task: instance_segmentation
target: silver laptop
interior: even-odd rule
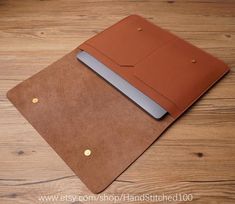
[[[152,116],[157,119],[160,119],[168,112],[164,109],[158,104],[133,86],[127,81],[107,67],[107,66],[102,63],[88,53],[84,51],[82,51],[77,54],[77,58],[102,77],[110,83],[120,91],[132,100]]]

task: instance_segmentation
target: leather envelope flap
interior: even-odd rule
[[[102,191],[149,147],[174,120],[169,114],[160,121],[156,120],[132,102],[126,97],[106,82],[83,64],[76,59],[76,55],[81,50],[75,49],[64,57],[18,85],[9,91],[7,95],[9,99],[23,115],[59,155],[79,177],[93,193],[98,193]],[[86,157],[86,150],[90,150],[91,154]],[[38,99],[38,103],[32,103],[34,98]]]
[[[131,15],[83,43],[80,48],[88,52],[132,84],[167,110],[175,118],[180,115],[219,79],[230,69],[221,61],[215,58],[207,53],[170,33],[156,26],[139,16],[135,15]]]

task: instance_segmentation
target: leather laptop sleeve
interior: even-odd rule
[[[92,192],[99,193],[109,185],[155,141],[163,132],[169,126],[202,95],[223,76],[230,70],[224,63],[210,55],[168,32],[156,26],[137,15],[131,15],[93,37],[59,60],[15,87],[7,93],[8,98],[56,152],[80,178]],[[75,55],[82,50],[86,51],[129,82],[167,110],[168,114],[160,120],[156,120],[86,66],[77,60]]]

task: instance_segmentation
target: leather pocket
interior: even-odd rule
[[[205,92],[221,75],[221,71],[226,71],[224,64],[208,54],[186,42],[182,43],[181,39],[175,39],[175,40],[165,45],[165,46],[153,53],[135,66],[134,75],[140,80],[175,104],[179,109],[183,111]]]
[[[79,48],[86,51],[99,60],[149,97],[158,103],[174,117],[178,117],[217,81],[228,71],[227,66],[219,60],[190,44],[180,39],[166,31],[150,23],[137,15],[133,15],[126,18],[83,43]]]
[[[149,22],[135,15],[129,17],[128,16],[129,20],[121,21],[113,26],[109,29],[105,30],[99,34],[84,43],[96,49],[104,55],[120,66],[127,67],[133,66],[150,54],[156,49],[160,48],[162,46],[167,42],[172,39],[172,36],[166,31],[158,27],[149,25]]]

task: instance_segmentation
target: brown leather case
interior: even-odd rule
[[[224,63],[190,44],[136,15],[131,15],[90,39],[62,58],[9,91],[7,95],[9,99],[23,115],[88,187],[92,192],[97,193],[101,192],[149,147],[163,132],[169,126],[189,107],[229,70]],[[162,120],[156,120],[84,65],[76,59],[76,54],[81,50],[88,52],[158,103],[169,112]],[[83,153],[88,149],[92,152],[88,157]],[[39,101],[31,102],[34,97]]]

